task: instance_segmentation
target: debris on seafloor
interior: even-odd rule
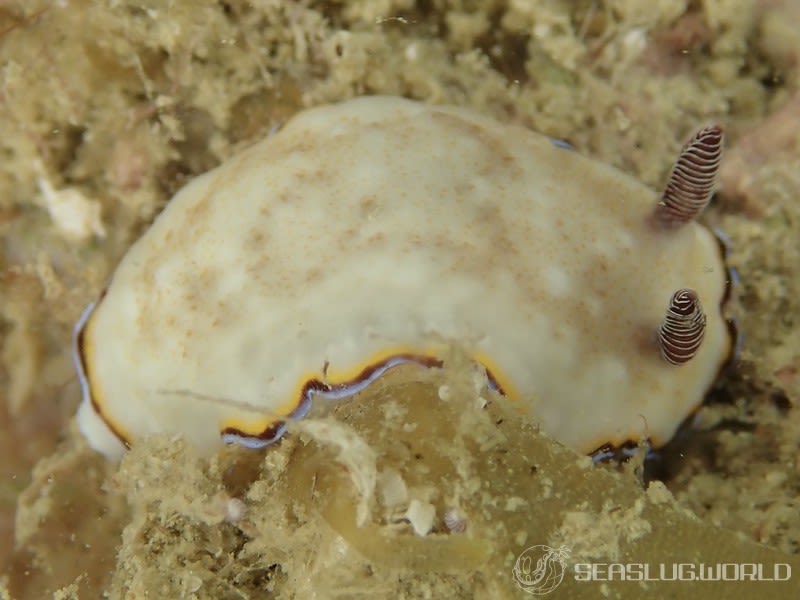
[[[649,592],[687,599],[696,595],[695,587],[657,580],[659,565],[691,563],[694,570],[732,563],[761,564],[766,576],[800,570],[798,558],[756,544],[701,521],[679,507],[661,482],[654,482],[644,491],[638,479],[594,465],[590,459],[560,445],[530,425],[513,402],[485,388],[476,390],[470,369],[433,373],[403,367],[332,410],[292,424],[290,436],[264,451],[233,449],[204,459],[180,436],[157,436],[144,439],[125,455],[118,471],[102,492],[102,463],[84,444],[70,444],[60,462],[79,464],[86,475],[68,482],[54,459],[39,466],[36,482],[21,498],[19,519],[22,541],[39,563],[65,570],[63,544],[50,530],[68,506],[80,501],[86,515],[72,522],[73,541],[101,535],[107,541],[86,549],[87,561],[97,551],[108,557],[118,526],[123,528],[115,569],[105,586],[112,598],[141,597],[157,589],[164,598],[193,594],[200,598],[252,597],[266,591],[284,598],[337,597],[335,590],[348,590],[349,597],[381,597],[516,598],[521,586],[536,590],[535,578],[524,578],[514,569],[519,555],[539,546],[560,549],[559,592],[573,598],[595,598],[600,585],[614,598]],[[717,598],[738,598],[753,592],[766,599],[786,597],[792,583],[706,581],[702,589]],[[651,581],[632,576],[604,581],[602,572],[587,580],[583,568],[592,563],[650,565]],[[443,382],[452,390],[448,401],[440,400],[438,390]],[[74,578],[87,569],[70,562]],[[105,504],[104,521],[90,518]]]
[[[798,164],[798,153],[800,149],[800,91],[790,98],[778,109],[765,119],[736,137],[735,142],[728,151],[720,172],[721,193],[726,207],[733,208],[753,218],[764,217],[769,211],[763,200],[769,195],[765,193],[765,187],[770,185],[770,172],[781,161]]]

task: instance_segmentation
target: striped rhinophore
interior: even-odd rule
[[[707,205],[713,192],[720,164],[724,139],[723,129],[716,124],[702,129],[695,134],[682,150],[674,166],[665,189],[655,211],[655,219],[658,224],[665,227],[678,227],[695,219]]]
[[[699,298],[694,290],[684,288],[677,291],[673,294],[664,319],[659,331],[659,344],[662,357],[671,364],[679,365],[687,362],[693,358],[701,345],[705,333],[706,319]]]

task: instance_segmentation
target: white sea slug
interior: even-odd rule
[[[557,440],[584,452],[648,435],[655,445],[664,444],[702,399],[731,354],[732,337],[723,312],[729,285],[718,239],[694,220],[710,198],[724,140],[719,126],[703,129],[684,147],[662,196],[614,168],[591,160],[522,127],[501,124],[462,108],[438,107],[391,97],[367,97],[301,112],[276,133],[191,182],[174,197],[148,231],[126,254],[101,298],[85,312],[75,329],[75,357],[84,396],[77,420],[92,447],[113,458],[149,432],[181,432],[200,448],[211,452],[221,441],[261,448],[282,435],[286,420],[303,416],[314,398],[345,399],[402,362],[439,367],[449,345],[458,344],[486,369],[490,384],[528,409],[532,419]]]

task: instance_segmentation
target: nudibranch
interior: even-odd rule
[[[698,406],[732,352],[733,340],[724,312],[730,286],[721,245],[715,235],[695,220],[711,196],[723,146],[723,131],[715,125],[701,130],[684,146],[661,196],[629,176],[519,126],[500,123],[463,108],[431,106],[400,98],[366,97],[301,112],[277,132],[184,186],[124,257],[103,294],[84,314],[75,328],[75,359],[84,395],[77,421],[92,447],[112,458],[149,432],[180,432],[201,449],[213,450],[221,441],[261,448],[280,437],[288,420],[303,416],[314,398],[344,399],[398,365],[441,366],[448,347],[459,345],[484,369],[491,387],[520,403],[547,434],[584,453],[648,436],[656,446],[668,441],[685,418]]]

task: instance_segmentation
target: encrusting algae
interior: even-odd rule
[[[798,590],[800,529],[796,500],[800,482],[799,360],[800,270],[797,159],[782,136],[780,162],[758,143],[736,152],[738,138],[761,140],[800,127],[800,117],[786,101],[797,93],[797,37],[784,29],[793,3],[743,0],[496,3],[387,1],[222,3],[82,2],[9,2],[0,7],[0,152],[2,374],[0,528],[0,598],[109,598],[257,598],[271,590],[279,597],[528,597],[518,585],[533,585],[535,568],[521,560],[531,546],[549,546],[548,574],[557,576],[559,559],[567,566],[553,597],[628,597],[645,594],[676,597],[790,597]],[[434,104],[463,105],[502,122],[516,123],[568,142],[581,153],[622,168],[653,188],[661,188],[682,143],[703,124],[722,123],[734,156],[760,151],[750,178],[723,178],[723,193],[703,218],[731,237],[730,261],[741,273],[739,320],[745,339],[739,361],[687,426],[646,470],[665,479],[642,486],[637,458],[619,473],[549,439],[458,359],[441,371],[400,367],[355,397],[290,425],[281,442],[259,452],[232,447],[206,458],[176,435],[142,439],[115,467],[87,448],[71,419],[81,395],[69,361],[70,329],[83,307],[103,286],[120,257],[185,181],[214,167],[306,107],[374,94],[402,96]],[[762,564],[762,577],[794,573],[787,582],[698,582],[576,581],[576,567],[587,564],[724,563]]]
[[[124,522],[123,542],[109,589],[112,597],[138,597],[156,591],[163,597],[252,597],[269,590],[279,597],[335,597],[334,590],[347,590],[347,597],[474,597],[515,598],[521,595],[511,572],[518,555],[535,544],[570,549],[568,564],[650,563],[654,577],[660,563],[762,563],[766,577],[778,563],[778,577],[800,568],[798,558],[764,547],[702,522],[678,505],[659,481],[643,490],[638,479],[594,466],[591,460],[559,445],[534,428],[499,396],[483,387],[461,359],[457,374],[430,372],[420,380],[418,370],[401,367],[348,402],[337,404],[331,413],[292,423],[289,436],[278,446],[262,452],[234,449],[204,460],[181,437],[157,436],[134,446],[110,481],[110,495],[127,498],[129,510],[106,515],[110,522]],[[756,592],[768,598],[786,597],[795,584],[703,582],[712,597],[735,598]],[[675,583],[617,581],[604,584],[611,598],[676,590],[676,597],[691,597],[697,592]],[[577,582],[567,571],[558,593],[573,598],[596,597],[598,583]],[[444,515],[455,509],[466,521],[463,533],[448,530]],[[49,488],[44,497],[56,504],[66,491]],[[33,518],[41,497],[21,514],[25,521]],[[85,460],[86,449],[74,448],[72,452]],[[34,533],[27,546],[40,550]]]

